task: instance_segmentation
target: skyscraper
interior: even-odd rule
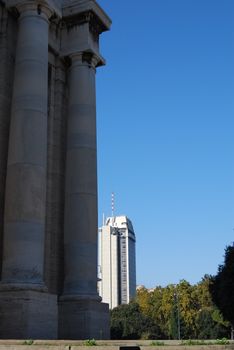
[[[106,222],[99,230],[99,283],[99,293],[104,302],[108,303],[111,310],[112,309],[121,304],[126,304],[135,296],[136,288],[136,275],[135,252],[135,235],[132,223],[126,216],[119,216],[115,217],[111,217],[107,218]]]

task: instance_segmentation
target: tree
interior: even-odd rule
[[[154,332],[158,339],[176,339],[180,337],[182,339],[207,339],[227,337],[230,324],[226,321],[227,317],[223,317],[214,303],[211,296],[210,289],[214,282],[214,277],[205,274],[201,281],[195,285],[191,285],[186,280],[182,280],[177,284],[170,284],[165,287],[157,286],[153,289],[147,290],[146,288],[142,288],[137,291],[136,301],[139,305],[140,313],[155,326],[157,325],[157,332]],[[145,333],[149,339],[153,332],[145,327]],[[232,267],[230,271],[234,270],[234,263],[230,262]],[[231,291],[234,290],[230,285]]]
[[[226,320],[230,322],[233,327],[234,325],[234,307],[233,309],[234,301],[234,245],[232,246],[228,246],[225,250],[224,263],[218,267],[218,271],[217,275],[212,277],[212,282],[209,287],[212,298],[213,301],[220,310]]]
[[[228,337],[229,334],[227,326],[227,322],[225,323],[222,318],[218,310],[213,308],[214,307],[209,307],[201,309],[197,316],[196,320],[197,332],[197,339],[216,339],[226,337]]]
[[[212,276],[205,274],[201,281],[198,283],[195,290],[196,296],[198,303],[198,308],[199,310],[203,308],[212,307],[213,307],[213,302],[211,296],[211,294],[209,288],[212,280]]]
[[[155,339],[159,338],[159,328],[153,323],[152,319],[142,314],[140,310],[139,304],[135,302],[131,302],[128,304],[121,305],[115,308],[111,312],[111,338],[114,339],[141,339],[139,338]]]
[[[146,316],[149,317],[153,316],[152,315],[152,309],[153,305],[152,300],[152,293],[148,291],[145,287],[143,287],[137,290],[137,294],[135,299],[138,304],[139,304],[141,312]]]
[[[169,335],[171,339],[179,339],[180,337],[180,335],[178,329],[178,322],[180,322],[180,320],[178,320],[178,307],[177,302],[175,302],[172,308],[170,317],[169,322]]]
[[[153,325],[154,332],[152,330],[152,326],[150,332],[145,331],[146,336],[148,333],[148,339],[163,339],[167,338],[165,331],[165,315],[161,308],[162,302],[162,295],[165,288],[159,286],[152,290],[148,290],[144,287],[138,290],[137,289],[136,301],[139,305],[141,313],[148,319],[150,320]],[[155,335],[153,338],[153,333]]]

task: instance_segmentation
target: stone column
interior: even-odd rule
[[[95,56],[85,58],[83,53],[71,56],[72,61],[70,71],[69,94],[69,109],[68,122],[67,145],[65,199],[65,217],[64,236],[65,258],[65,270],[64,295],[95,298],[97,297],[97,273],[96,269],[97,263],[97,173],[96,150],[96,116],[95,93]]]
[[[47,137],[47,97],[48,75],[48,38],[49,18],[52,12],[48,6],[40,5],[40,1],[22,0],[15,3],[20,15],[18,21],[18,39],[17,43],[10,129],[7,174],[5,197],[4,231],[3,252],[2,281],[0,287],[0,337],[7,338],[53,338],[57,337],[56,297],[48,295],[45,291],[43,272],[44,266],[44,242],[45,220],[46,185]]]
[[[71,55],[70,77],[69,86],[69,103],[66,170],[65,201],[64,251],[65,255],[64,290],[62,298],[60,298],[59,337],[68,339],[103,338],[108,338],[109,334],[106,320],[108,316],[108,305],[100,303],[101,299],[98,295],[97,290],[97,179],[96,140],[96,108],[95,85],[95,68],[100,59],[96,54],[79,53]]]
[[[16,56],[11,118],[5,199],[3,258],[2,281],[6,283],[32,284],[38,287],[43,285],[44,238],[45,220],[46,176],[47,144],[47,97],[48,75],[48,20],[52,11],[47,7],[38,5],[33,1],[25,1],[18,6],[20,14],[18,22],[19,26]]]

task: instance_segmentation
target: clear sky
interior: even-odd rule
[[[103,34],[101,38],[101,52],[107,61],[107,67],[97,69],[97,80],[99,209],[99,225],[102,221],[102,212],[107,216],[111,214],[111,192],[115,193],[115,214],[128,216],[133,222],[137,239],[137,283],[150,287],[178,282],[183,279],[196,284],[206,274],[216,274],[218,265],[223,262],[224,248],[234,241],[234,38],[234,0],[99,0],[99,3],[113,20],[112,31]]]

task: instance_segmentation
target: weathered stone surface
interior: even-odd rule
[[[15,59],[13,91],[12,96],[10,130],[9,135],[8,160],[6,178],[3,251],[2,272],[2,278],[5,283],[30,283],[28,282],[43,284],[44,254],[46,183],[47,126],[47,102],[48,80],[48,35],[49,27],[48,18],[50,14],[43,6],[38,13],[37,3],[19,1],[21,7],[17,7],[20,12],[18,23],[18,35]],[[16,249],[18,243],[20,249]]]
[[[84,345],[84,340],[33,340],[33,344],[31,344],[31,349],[43,350],[47,349],[52,350],[87,350],[87,346]],[[139,346],[141,350],[155,350],[155,346],[151,346],[152,340],[96,340],[96,344],[95,349],[100,350],[119,350],[119,348],[123,346],[129,347],[135,346]],[[0,349],[23,350],[28,350],[28,345],[23,345],[26,340],[0,340]],[[194,345],[194,350],[221,350],[225,348],[227,350],[234,350],[234,341],[229,340],[229,344],[225,345]],[[181,345],[181,340],[162,340],[164,344],[163,349],[168,350],[188,350],[190,346]],[[210,342],[208,339],[206,343]],[[211,342],[215,342],[215,339]]]
[[[7,290],[9,291],[1,291],[0,296],[0,338],[6,338],[21,339],[57,339],[57,296],[55,295],[33,291],[13,291]]]
[[[90,339],[90,335],[92,334],[92,338],[97,339],[109,339],[110,336],[109,331],[109,308],[108,304],[100,303],[99,301],[82,299],[78,300],[59,300],[59,335],[60,339]]]
[[[51,75],[50,73],[49,96],[48,127],[48,142],[47,165],[47,189],[46,212],[46,226],[45,249],[45,282],[51,293],[61,294],[63,285],[63,237],[64,215],[64,195],[65,161],[66,120],[66,107],[67,101],[65,72],[66,66],[56,59],[50,61]]]
[[[4,206],[6,173],[7,162],[8,144],[10,120],[10,115],[12,92],[14,68],[14,60],[16,41],[16,23],[9,15],[7,10],[2,6],[0,6],[0,108],[0,178],[0,270],[2,265],[2,251],[3,229]]]
[[[60,338],[67,334],[77,338],[109,337],[109,313],[107,305],[101,304],[97,291],[97,192],[95,68],[105,63],[99,52],[99,43],[98,36],[110,27],[110,20],[95,0],[6,0],[0,2],[0,263],[1,271],[0,294],[0,338]],[[81,325],[84,318],[86,323],[77,331],[76,322]],[[60,329],[58,332],[58,307],[60,311]],[[61,295],[61,301],[59,305],[57,300]],[[77,62],[75,56],[79,57],[79,65]]]

